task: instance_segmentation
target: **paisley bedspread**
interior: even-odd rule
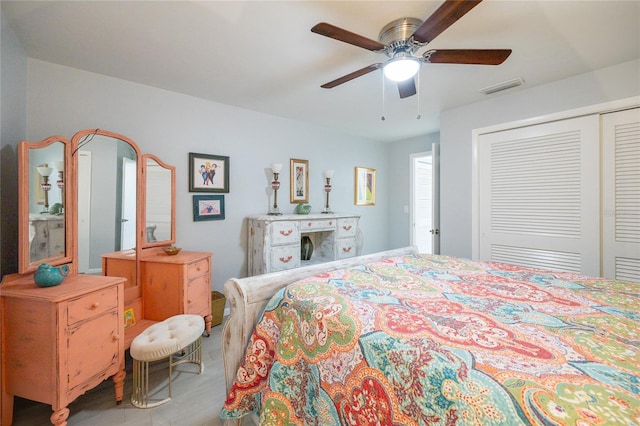
[[[495,263],[485,263],[443,256],[409,255],[309,277],[282,289],[271,299],[253,333],[245,357],[220,417],[238,418],[255,411],[263,425],[540,425],[640,425],[640,283],[622,282],[563,272],[551,272]]]

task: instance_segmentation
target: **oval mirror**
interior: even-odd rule
[[[66,242],[70,241],[70,223],[65,211],[69,188],[66,181],[65,169],[68,163],[70,145],[66,137],[54,136],[39,142],[28,142],[24,141],[19,144],[19,225],[19,273],[24,274],[35,270],[40,263],[58,265],[71,262],[70,245]]]
[[[143,165],[145,209],[143,217],[144,221],[143,225],[145,230],[143,247],[150,247],[171,244],[175,242],[175,167],[165,164],[155,156],[146,153],[143,157]]]

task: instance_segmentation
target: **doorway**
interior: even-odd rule
[[[122,187],[121,192],[122,196],[121,217],[121,229],[120,250],[126,250],[134,248],[136,244],[136,208],[137,164],[136,160],[131,159],[124,157],[122,167]]]
[[[411,244],[417,246],[419,253],[432,254],[439,254],[439,194],[438,144],[433,144],[431,152],[416,153],[410,156],[411,168],[411,205],[410,209],[411,215],[410,219],[411,227]]]

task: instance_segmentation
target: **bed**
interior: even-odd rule
[[[259,424],[343,424],[420,425],[426,424],[523,425],[640,425],[640,283],[622,282],[564,272],[555,272],[441,256],[418,255],[412,247],[342,261],[243,279],[230,279],[224,287],[232,311],[223,331],[223,353],[228,396],[220,417],[231,424],[248,415],[259,416]]]

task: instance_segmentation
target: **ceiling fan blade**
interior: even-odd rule
[[[384,50],[386,46],[376,41],[354,33],[324,22],[322,22],[315,25],[311,30],[312,32],[334,39],[359,47],[372,51],[377,51]]]
[[[423,54],[423,60],[428,63],[470,64],[485,65],[498,65],[504,62],[513,51],[509,49],[449,49],[437,49],[428,51]]]
[[[415,79],[411,78],[404,81],[398,82],[398,86],[400,98],[406,98],[414,95],[418,92],[416,90]]]
[[[430,17],[426,19],[418,29],[413,33],[413,39],[420,43],[429,43],[440,34],[483,0],[446,0]]]
[[[381,65],[380,63],[376,63],[363,68],[346,75],[327,83],[320,86],[323,88],[328,88],[326,89],[332,88],[361,76],[369,73],[379,68]]]

